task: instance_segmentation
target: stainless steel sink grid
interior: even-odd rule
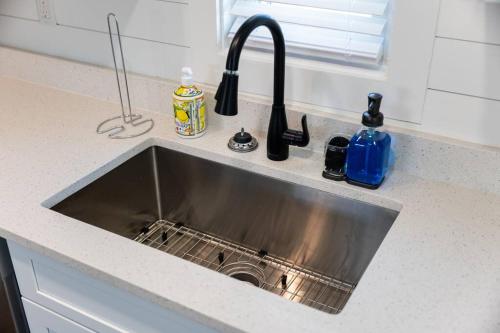
[[[256,282],[252,284],[293,301],[308,305],[323,311],[331,313],[338,313],[343,307],[355,286],[304,268],[286,260],[269,254],[264,250],[251,249],[184,226],[182,224],[159,220],[138,235],[134,240],[168,253],[220,272],[224,272],[226,267],[241,267],[241,264],[251,267],[245,269],[244,273],[252,276]],[[240,273],[244,272],[237,269],[233,271]]]
[[[305,186],[292,183],[160,147],[150,147],[120,165],[50,208],[58,212],[238,279],[288,299],[331,313],[340,313],[397,216],[397,211],[334,195]]]

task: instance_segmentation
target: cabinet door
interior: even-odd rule
[[[96,331],[91,330],[62,316],[24,298],[22,299],[28,322],[31,333],[96,333]]]
[[[89,276],[66,265],[9,241],[8,244],[21,294],[24,298],[77,323],[86,328],[90,328],[100,333],[130,332],[147,333],[214,333],[218,331],[205,326],[171,310],[163,308],[151,302]]]

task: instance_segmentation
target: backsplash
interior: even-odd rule
[[[500,193],[500,149],[468,143],[400,128],[387,126],[393,138],[397,170],[422,178],[451,183],[488,192]],[[0,46],[0,75],[27,81],[116,103],[119,102],[113,70],[7,48]],[[291,104],[286,107],[290,128],[299,128],[299,121],[302,114],[307,113],[311,136],[311,143],[305,149],[323,152],[325,140],[333,133],[353,133],[358,129],[359,123],[342,117],[310,109],[306,106]],[[271,104],[263,98],[240,93],[239,112],[238,117],[222,117],[210,111],[207,130],[230,129],[238,130],[243,127],[257,132],[259,136],[266,136]],[[172,116],[171,93],[176,86],[176,82],[136,75],[129,75],[132,104],[135,107]],[[214,109],[214,87],[204,87],[209,111]]]

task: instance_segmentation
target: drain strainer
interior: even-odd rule
[[[224,274],[239,280],[253,285],[261,288],[264,283],[265,279],[265,275],[263,269],[256,265],[246,261],[238,261],[222,266],[219,271]]]

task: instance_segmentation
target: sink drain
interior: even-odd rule
[[[245,261],[240,261],[224,265],[219,271],[219,272],[239,280],[258,287],[262,287],[265,280],[265,275],[262,269],[258,266],[249,262]]]

